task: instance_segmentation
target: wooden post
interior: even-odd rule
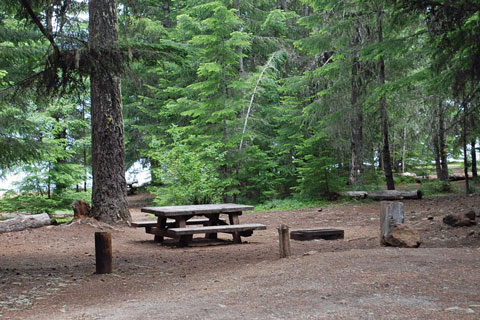
[[[106,232],[95,232],[95,243],[96,265],[96,273],[99,274],[112,273],[113,269],[112,264],[112,250],[111,237],[110,233]]]
[[[386,240],[388,236],[392,233],[396,225],[404,222],[404,204],[401,202],[392,202],[382,201],[381,203],[380,226],[381,230],[380,231],[380,245],[386,245]]]
[[[279,237],[279,242],[280,258],[285,258],[290,256],[291,255],[289,233],[289,227],[286,225],[282,224],[278,227]]]
[[[232,212],[230,213],[229,214],[229,221],[231,225],[234,225],[239,224],[239,216],[241,213],[236,212]],[[233,235],[233,239],[234,243],[241,243],[241,237],[239,232],[234,232]]]

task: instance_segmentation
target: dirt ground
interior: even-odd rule
[[[240,223],[262,223],[267,225],[267,231],[257,231],[242,244],[181,248],[162,246],[153,242],[153,237],[142,230],[127,227],[103,228],[86,224],[51,226],[0,235],[0,319],[480,319],[480,226],[452,228],[442,224],[442,218],[449,213],[460,214],[472,210],[480,213],[480,196],[452,195],[405,201],[406,222],[422,232],[423,242],[420,248],[406,249],[381,247],[378,241],[380,202],[358,203],[292,211],[248,212],[241,216]],[[277,226],[281,223],[287,224],[291,230],[322,228],[340,228],[345,230],[345,240],[291,241],[292,257],[279,260]],[[95,275],[94,235],[95,231],[107,231],[112,233],[114,256],[114,274]],[[152,219],[140,212],[141,196],[130,198],[134,220]]]

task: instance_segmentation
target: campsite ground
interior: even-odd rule
[[[404,201],[406,221],[422,233],[423,243],[419,249],[382,248],[378,241],[380,204],[376,202],[355,202],[349,204],[290,211],[248,212],[241,217],[241,222],[266,223],[268,230],[255,232],[244,244],[181,248],[161,246],[153,242],[153,237],[142,230],[119,226],[113,229],[86,224],[61,225],[10,233],[0,234],[0,319],[476,319],[480,318],[480,226],[452,228],[442,224],[442,218],[449,213],[460,214],[472,210],[480,214],[480,198],[478,194],[470,196],[451,194],[419,200]],[[291,230],[334,227],[345,229],[345,239],[332,241],[291,241],[292,258],[278,259],[278,234],[276,228],[280,223],[288,224]],[[112,234],[114,254],[114,274],[95,275],[94,236],[95,231],[107,231]],[[131,198],[133,216],[137,220],[151,218],[140,212],[141,195]]]

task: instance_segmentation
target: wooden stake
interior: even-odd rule
[[[96,264],[96,273],[99,274],[112,273],[113,269],[112,264],[112,248],[111,237],[110,233],[106,232],[95,232],[95,242]]]
[[[279,242],[280,258],[285,258],[290,256],[291,255],[289,233],[289,227],[286,225],[282,224],[278,227],[279,237]]]

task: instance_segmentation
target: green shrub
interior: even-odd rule
[[[153,168],[153,172],[156,177],[160,177],[163,185],[159,187],[152,186],[146,189],[151,193],[156,195],[154,202],[159,205],[203,204],[221,202],[221,196],[226,184],[233,184],[227,179],[221,179],[212,161],[206,161],[206,159],[214,159],[221,162],[224,155],[220,150],[220,145],[213,145],[207,146],[202,150],[193,150],[186,142],[181,140],[181,135],[175,127],[170,130],[173,140],[171,147],[167,148],[158,141],[153,141],[152,145],[156,151],[151,153],[151,157],[156,161],[162,165],[157,168]]]
[[[52,213],[58,210],[72,210],[71,204],[76,200],[83,200],[88,202],[90,199],[90,192],[76,192],[73,190],[63,190],[65,191],[59,194],[54,193],[50,199],[42,195],[34,193],[25,193],[17,194],[12,191],[7,192],[0,200],[0,211],[11,212],[22,212],[35,214],[44,213]]]
[[[288,198],[286,199],[276,199],[267,201],[261,204],[255,206],[255,211],[283,210],[293,210],[298,209],[315,207],[328,205],[328,202],[325,200],[309,201],[296,198]]]
[[[353,189],[360,190],[369,190],[364,188],[368,186],[375,189],[370,189],[372,190],[376,190],[374,186],[378,189],[379,188],[378,186],[386,184],[384,173],[382,170],[375,170],[374,168],[368,167],[370,168],[365,168],[365,169],[360,175],[357,181],[356,186],[358,186]]]
[[[441,194],[450,192],[451,191],[451,187],[450,183],[437,180],[432,180],[434,181],[427,181],[422,183],[420,189],[422,192],[423,196],[429,196]]]
[[[415,178],[413,177],[399,176],[395,176],[394,178],[394,182],[396,185],[399,184],[411,184],[416,183]]]

